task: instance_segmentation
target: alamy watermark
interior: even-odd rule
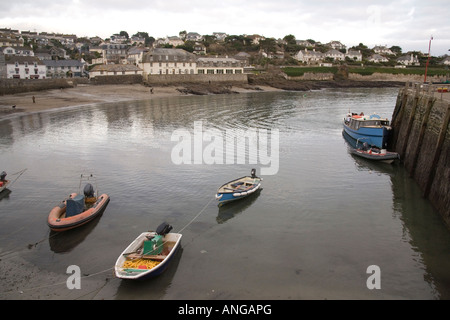
[[[72,274],[67,278],[66,282],[66,285],[69,290],[76,289],[81,289],[81,270],[79,266],[75,265],[70,265],[69,267],[68,265],[66,272],[68,274]]]
[[[366,284],[367,288],[371,290],[376,289],[381,289],[381,270],[379,266],[375,265],[370,265],[369,267],[368,265],[366,272],[367,274],[371,274],[367,279]]]
[[[276,175],[279,169],[279,129],[273,129],[270,130],[253,128],[220,130],[216,128],[211,128],[203,129],[203,121],[195,121],[193,133],[186,129],[176,129],[171,136],[171,141],[178,142],[173,148],[171,154],[171,160],[175,164],[259,164],[261,175]]]

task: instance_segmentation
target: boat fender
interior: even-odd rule
[[[220,195],[216,194],[215,198],[218,200],[222,198],[223,194]]]

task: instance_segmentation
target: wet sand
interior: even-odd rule
[[[172,96],[182,96],[187,94],[185,88],[180,86],[168,86],[148,87],[138,84],[131,85],[81,85],[71,88],[29,92],[10,95],[0,96],[0,119],[21,114],[38,112],[65,107],[81,106],[91,104],[111,102],[139,100],[144,100]],[[256,88],[248,87],[233,87],[228,90],[235,93],[245,92],[268,91],[281,90],[265,86],[260,86]]]

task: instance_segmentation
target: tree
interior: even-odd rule
[[[127,40],[128,38],[129,40],[129,36],[127,32],[125,31],[120,31],[119,35],[121,36],[125,36]]]
[[[398,46],[393,46],[389,49],[393,52],[398,55],[402,54],[402,48]]]
[[[265,39],[260,41],[260,48],[265,51],[264,52],[268,53],[272,53],[276,52],[277,47],[276,44],[276,40],[273,38],[267,38]]]
[[[352,47],[352,49],[357,50],[359,50],[363,56],[363,58],[366,58],[374,54],[374,51],[371,49],[370,49],[365,45],[363,43],[359,43],[359,45],[357,46]]]
[[[288,35],[287,35],[282,39],[286,42],[285,47],[285,51],[291,53],[291,54],[295,54],[297,52],[301,49],[299,45],[297,45],[296,41],[295,36],[294,36],[290,34]]]
[[[147,32],[138,32],[132,36],[137,37],[141,37],[145,39],[145,46],[152,46],[155,40],[153,37],[149,36]]]

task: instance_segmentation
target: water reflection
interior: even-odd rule
[[[61,232],[50,231],[49,238],[49,242],[50,250],[56,253],[65,253],[69,252],[82,243],[95,228],[100,220],[101,214],[88,223],[79,227],[69,230]]]
[[[373,161],[354,155],[349,152],[349,154],[354,160],[358,170],[368,170],[383,174],[393,175],[398,169],[397,167],[398,163],[396,160],[392,163],[388,163],[381,161]],[[346,144],[348,148],[356,148],[357,145],[357,141],[351,137],[343,130],[342,135]]]
[[[226,222],[230,219],[240,214],[253,204],[260,195],[260,194],[263,189],[262,187],[255,192],[245,198],[235,201],[223,205],[218,208],[218,214],[216,220],[219,225]]]
[[[69,233],[52,236],[23,257],[43,270],[65,270],[69,264],[79,265],[92,273],[111,268],[123,248],[139,232],[167,220],[177,230],[188,224],[213,196],[219,181],[227,181],[231,172],[246,171],[258,166],[253,164],[213,165],[175,165],[170,159],[174,144],[169,138],[175,129],[184,128],[191,130],[195,121],[202,121],[205,129],[280,129],[280,165],[278,173],[265,180],[265,192],[218,208],[212,203],[184,232],[190,241],[161,277],[142,283],[123,281],[110,282],[111,289],[105,299],[163,299],[169,297],[179,299],[203,297],[213,283],[219,297],[301,299],[309,285],[311,297],[327,298],[332,291],[337,298],[388,298],[393,297],[429,299],[448,296],[450,271],[448,257],[450,238],[438,218],[429,219],[435,212],[412,186],[401,165],[382,165],[354,158],[347,152],[342,134],[342,119],[348,111],[376,106],[380,114],[389,116],[395,105],[396,90],[361,90],[330,90],[307,93],[273,93],[167,98],[136,102],[109,103],[22,116],[0,121],[0,160],[5,170],[14,171],[28,167],[27,175],[14,185],[13,193],[0,202],[2,222],[0,232],[8,235],[19,226],[21,230],[3,239],[2,247],[16,247],[26,243],[34,243],[49,233],[46,219],[55,202],[77,188],[79,172],[91,172],[98,176],[101,189],[113,199],[103,217]],[[382,266],[383,292],[367,291],[364,271],[374,262]],[[200,261],[198,252],[204,249],[210,253]],[[268,280],[267,274],[276,275]]]
[[[0,192],[0,201],[4,199],[8,199],[11,192],[11,190],[7,188],[6,188]]]
[[[416,252],[418,261],[423,261],[424,267],[424,280],[429,283],[435,292],[437,298],[448,300],[450,297],[450,275],[448,271],[450,268],[450,237],[448,228],[444,225],[443,220],[436,211],[434,211],[431,205],[428,201],[424,201],[420,189],[403,167],[401,170],[397,170],[391,177],[393,195],[394,211],[402,221],[404,226],[404,238]]]

